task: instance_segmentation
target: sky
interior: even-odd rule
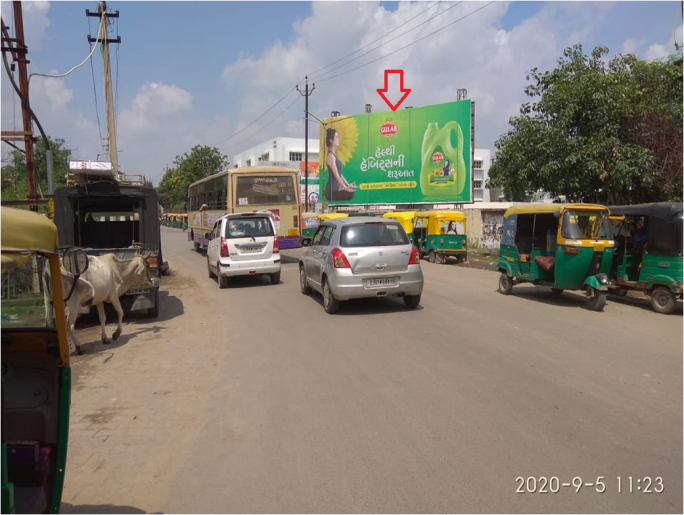
[[[107,10],[120,12],[109,28],[109,38],[121,37],[121,43],[110,45],[119,166],[130,174],[143,174],[156,185],[173,161],[199,144],[216,147],[232,161],[233,155],[277,136],[304,137],[304,98],[293,88],[308,75],[315,88],[309,99],[309,113],[319,118],[329,117],[332,110],[348,114],[362,113],[369,102],[374,112],[388,109],[378,94],[386,69],[403,69],[405,86],[413,90],[402,106],[416,107],[456,100],[457,89],[465,88],[476,106],[475,147],[495,150],[494,144],[509,128],[509,118],[518,114],[525,97],[526,73],[529,69],[552,70],[566,47],[581,43],[587,55],[597,45],[609,47],[610,55],[633,53],[643,59],[659,59],[676,52],[675,43],[682,45],[682,2],[354,2],[109,1]],[[109,160],[106,151],[107,128],[101,51],[97,47],[90,60],[64,78],[31,77],[30,102],[46,133],[53,139],[62,138],[76,160]],[[60,1],[56,2],[22,2],[25,38],[28,49],[29,73],[62,74],[85,60],[92,49],[86,35],[97,36],[97,18],[86,17],[86,9],[96,13],[98,2]],[[1,116],[2,131],[22,130],[21,107],[3,66]],[[12,2],[1,1],[2,18],[13,37],[15,28]],[[391,76],[389,99],[399,99],[397,76]],[[311,121],[310,138],[317,138],[318,123]],[[2,143],[3,166],[10,149]],[[327,66],[354,52],[349,58]]]

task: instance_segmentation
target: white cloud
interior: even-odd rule
[[[667,57],[673,50],[668,49],[665,45],[659,44],[654,44],[649,47],[646,53],[646,59],[652,60],[655,59],[659,59]]]
[[[24,38],[27,46],[33,51],[39,51],[42,47],[42,41],[46,31],[50,25],[48,14],[50,7],[50,3],[43,1],[33,1],[27,2],[25,1],[21,3],[22,7],[22,11]],[[15,38],[14,13],[13,2],[7,1],[1,1],[1,13],[3,19],[10,29],[10,36]]]
[[[625,40],[622,45],[621,52],[623,55],[630,54],[636,54],[637,50],[644,45],[645,41],[643,38],[638,40],[632,38],[628,38],[630,39]]]
[[[120,130],[116,132],[123,132],[136,135],[144,132],[147,133],[167,130],[168,118],[181,113],[189,111],[192,107],[192,95],[186,91],[174,85],[166,85],[161,83],[151,82],[142,86],[132,101],[131,107],[124,109],[120,115]]]

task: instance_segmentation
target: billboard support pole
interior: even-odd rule
[[[309,90],[308,83],[308,75],[305,79],[305,92],[303,93],[299,89],[297,85],[296,89],[301,95],[305,97],[305,164],[304,168],[305,180],[305,212],[309,212],[308,205],[308,120],[309,116],[308,105],[308,101],[309,97],[315,88],[315,84],[312,84],[311,90]]]

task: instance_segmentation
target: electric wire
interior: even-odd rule
[[[453,25],[495,3],[493,0],[483,6],[434,31],[402,47],[396,50],[374,60],[332,76],[323,79],[319,79],[318,82],[324,82],[346,74],[364,67],[390,56],[423,40]]]
[[[372,52],[379,49],[388,44],[422,26],[461,4],[463,2],[461,1],[455,3],[451,6],[408,30],[379,45],[376,47],[367,51],[360,55],[326,72],[321,74],[317,77],[313,77],[310,79],[322,82],[321,78],[337,70],[346,66],[351,63]]]
[[[29,76],[28,80],[30,86],[30,81],[32,77],[37,76],[52,78],[61,78],[67,76],[90,60],[99,42],[100,36],[102,30],[103,22],[106,18],[103,12],[103,16],[101,17],[100,24],[98,28],[98,33],[96,41],[90,52],[83,62],[71,68],[68,72],[61,74],[52,74],[34,73]]]
[[[418,18],[423,14],[439,4],[439,2],[435,2],[429,7],[407,21],[403,23],[371,42],[356,50],[317,70],[308,75],[312,76],[325,69],[357,53],[380,40],[391,34],[400,28],[404,26]],[[297,84],[300,86],[304,79]]]

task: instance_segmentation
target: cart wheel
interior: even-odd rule
[[[607,293],[599,291],[593,288],[588,288],[586,295],[586,299],[589,309],[599,312],[603,310],[606,304],[607,297]]]
[[[676,303],[675,295],[666,287],[662,286],[658,286],[652,291],[651,300],[652,308],[657,312],[663,314],[669,314],[674,311]]]
[[[505,295],[511,295],[513,287],[513,283],[511,277],[506,274],[506,272],[502,272],[500,276],[499,283],[499,292]]]
[[[428,261],[431,263],[435,263],[436,259],[434,250],[430,250],[428,254]]]
[[[555,294],[562,294],[564,290],[560,288],[551,288],[551,291]]]

